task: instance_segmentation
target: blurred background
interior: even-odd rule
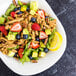
[[[68,41],[66,50],[64,54],[60,60],[53,66],[47,70],[39,74],[33,76],[76,76],[76,0],[46,0],[50,6],[51,6],[53,10],[60,20],[63,25],[63,26],[65,29],[67,35],[67,39]],[[0,76],[20,76],[18,75],[13,72],[8,68],[7,67],[0,59]]]

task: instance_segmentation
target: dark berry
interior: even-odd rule
[[[40,40],[44,43],[45,41],[45,39]]]
[[[47,36],[50,37],[50,35]]]
[[[28,11],[29,13],[30,9],[28,6],[26,11]]]
[[[19,10],[21,10],[21,7],[16,8]]]
[[[11,30],[9,29],[6,31],[9,32]]]
[[[29,56],[29,59],[32,60],[34,58],[31,56]]]
[[[15,53],[14,57],[17,57],[17,54],[19,53]]]
[[[26,34],[22,36],[24,37],[22,38],[27,39],[28,37],[28,35]]]
[[[44,48],[44,52],[47,53],[49,51],[48,48]]]
[[[36,22],[36,18],[32,17],[31,20],[31,22],[35,23]]]
[[[20,39],[20,35],[18,33],[16,36],[16,39]]]
[[[19,9],[15,8],[14,11],[17,11]]]
[[[49,17],[47,16],[45,16],[45,19]]]
[[[0,45],[2,42],[3,41],[0,41]]]
[[[18,14],[22,14],[21,10],[20,12],[16,13]]]
[[[39,41],[39,37],[36,37],[36,41]]]

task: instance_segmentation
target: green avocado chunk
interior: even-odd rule
[[[4,17],[0,17],[0,24],[4,24],[5,20],[5,18]]]
[[[47,35],[51,35],[51,29],[46,29],[45,31]]]
[[[15,40],[16,38],[16,34],[17,36],[18,32],[9,32],[7,36],[6,36],[8,40]]]
[[[46,53],[44,52],[39,52],[39,57],[45,57],[46,55]]]
[[[23,34],[29,34],[29,33],[28,29],[24,28],[23,30]]]
[[[40,46],[41,48],[45,48],[46,47],[43,42],[40,42]]]
[[[8,56],[13,57],[15,54],[16,53],[10,50],[9,51]]]
[[[38,52],[34,51],[33,50],[32,57],[38,57]]]

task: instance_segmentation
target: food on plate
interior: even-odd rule
[[[48,15],[43,9],[39,9],[38,7],[38,3],[35,1],[31,1],[30,3],[26,3],[22,2],[19,0],[18,0],[18,4],[13,0],[13,2],[8,8],[5,13],[5,14],[0,17],[0,51],[4,54],[10,57],[13,57],[19,60],[20,60],[21,63],[28,62],[37,63],[39,58],[42,58],[46,56],[49,51],[55,51],[59,49],[62,43],[62,37],[58,31],[57,33],[56,24],[56,19],[53,18]]]

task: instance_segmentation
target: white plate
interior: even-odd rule
[[[12,58],[10,58],[4,55],[0,52],[0,57],[5,64],[13,71],[18,74],[23,75],[33,75],[41,72],[49,68],[55,64],[61,57],[63,54],[65,50],[67,41],[66,40],[66,35],[64,29],[62,25],[55,14],[51,8],[45,0],[38,0],[38,2],[39,8],[43,9],[49,14],[57,20],[57,29],[59,33],[60,31],[60,35],[61,34],[63,38],[63,42],[61,47],[58,51],[54,52],[51,52],[51,51],[47,54],[45,58],[43,58],[39,59],[38,63],[32,63],[28,62],[27,64],[27,61],[24,65]],[[12,3],[12,0],[0,0],[0,15],[4,14],[10,3]],[[23,0],[21,1],[27,2],[31,1],[29,0]]]

